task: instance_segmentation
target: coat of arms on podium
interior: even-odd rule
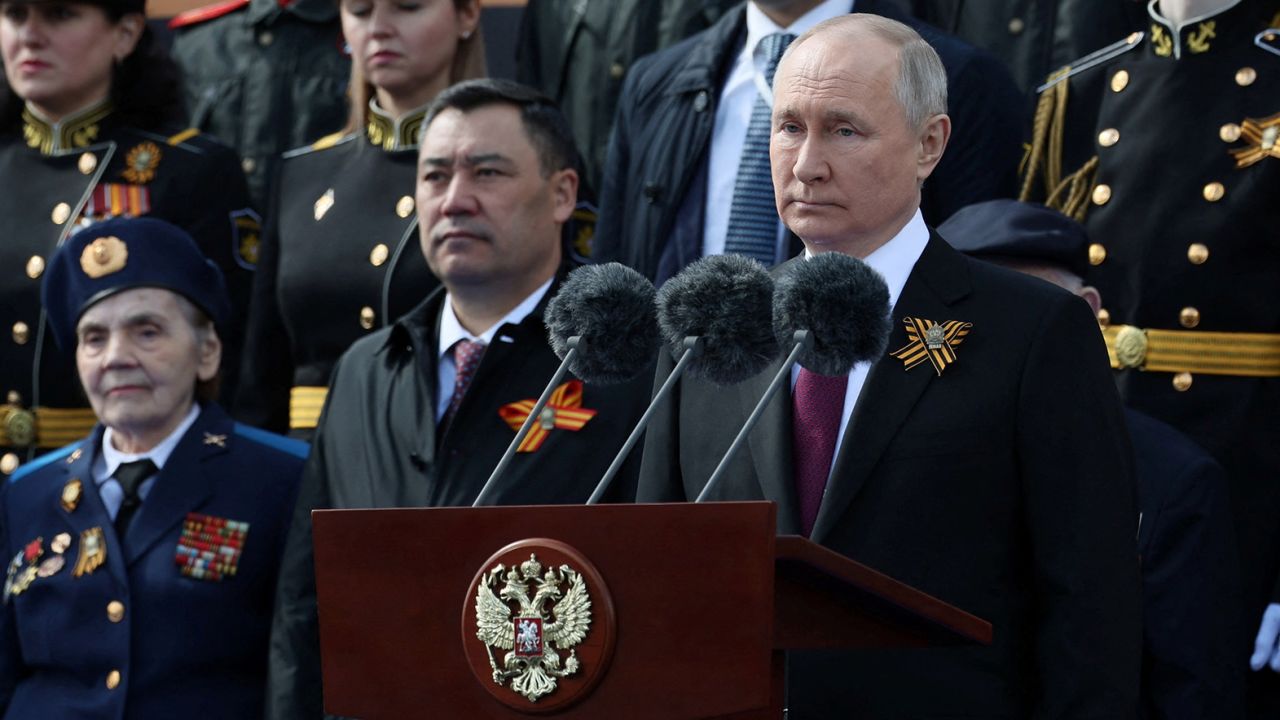
[[[586,637],[592,622],[592,603],[584,576],[567,564],[545,567],[532,552],[527,560],[511,567],[500,562],[483,574],[475,595],[476,636],[485,646],[494,681],[533,702],[555,691],[559,680],[577,673],[581,666],[575,649]]]

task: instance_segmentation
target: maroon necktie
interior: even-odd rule
[[[830,472],[841,420],[848,376],[842,375],[834,377],[820,375],[801,367],[793,393],[793,475],[798,497],[803,534],[807,537],[811,534],[821,503]]]
[[[453,352],[455,363],[455,383],[452,397],[441,426],[447,423],[456,413],[474,377],[476,371],[482,359],[487,346],[484,342],[467,340],[463,339],[455,343],[453,347]]]

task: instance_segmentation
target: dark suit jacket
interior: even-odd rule
[[[271,614],[279,565],[307,445],[232,422],[217,405],[207,405],[173,451],[145,499],[123,541],[117,538],[90,469],[101,446],[102,426],[87,439],[22,467],[0,494],[0,551],[8,564],[39,538],[39,563],[54,557],[53,539],[64,532],[72,538],[61,568],[47,577],[37,577],[23,593],[9,597],[0,611],[0,715],[8,719],[77,720],[88,718],[155,720],[193,716],[249,719],[262,716]],[[236,572],[218,579],[184,576],[175,560],[189,512],[248,523]],[[100,527],[106,544],[106,564],[76,578],[73,572],[83,543],[82,532]],[[82,482],[82,498],[69,512],[61,503],[65,486],[75,478]],[[112,600],[123,604],[123,617],[114,622],[107,611]],[[120,672],[119,686],[111,690],[106,683],[111,669]]]
[[[887,354],[873,365],[854,411],[812,534],[812,539],[993,623],[994,643],[989,647],[792,654],[789,681],[791,718],[938,718],[943,717],[1132,718],[1136,712],[1141,634],[1134,484],[1124,421],[1096,323],[1082,300],[1040,281],[963,257],[934,234],[912,272],[893,312],[890,352],[907,344],[902,317],[970,321],[973,329],[956,349],[957,360],[938,377],[928,363],[905,372],[903,363]],[[695,498],[779,365],[739,386],[727,389],[688,379],[649,430],[639,488],[641,502]],[[797,534],[800,526],[791,469],[791,401],[784,392],[769,407],[713,499],[767,499],[778,503],[778,531]]]
[[[519,325],[505,325],[497,331],[452,422],[440,433],[436,421],[438,331],[443,287],[392,326],[357,341],[337,363],[304,477],[283,566],[272,642],[270,719],[317,718],[321,713],[320,663],[310,511],[319,508],[470,506],[515,434],[497,413],[505,404],[538,397],[560,363],[548,344],[542,319],[548,297]],[[584,385],[582,407],[598,412],[580,431],[553,429],[542,446],[533,452],[517,453],[497,488],[494,504],[572,504],[585,502],[648,403],[647,378],[641,377],[612,388]],[[638,467],[634,458],[614,480],[609,499],[631,499]]]
[[[596,228],[594,260],[623,262],[650,278],[664,280],[701,255],[708,158],[720,91],[747,36],[744,5],[728,12],[711,27],[671,47],[639,59],[628,72],[620,96],[600,193],[600,219]],[[984,200],[1014,195],[1025,101],[998,59],[901,12],[887,0],[857,0],[855,10],[901,21],[916,29],[937,51],[947,71],[953,131],[946,154],[923,188],[922,209],[926,222],[940,223],[961,207]]]

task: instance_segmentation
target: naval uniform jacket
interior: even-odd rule
[[[122,125],[105,105],[67,119],[53,128],[28,111],[21,132],[0,136],[0,304],[0,401],[29,409],[34,406],[76,410],[70,421],[62,416],[43,423],[37,408],[38,438],[31,444],[0,438],[0,454],[13,447],[16,460],[27,460],[30,447],[57,448],[83,438],[96,422],[79,385],[71,348],[59,349],[42,321],[40,291],[44,268],[60,241],[90,222],[123,215],[145,215],[168,221],[190,232],[203,252],[221,268],[232,300],[233,313],[226,327],[218,328],[224,347],[223,389],[228,395],[236,382],[239,355],[260,231],[257,215],[250,209],[246,186],[235,154],[196,130],[152,132]]]
[[[367,131],[322,140],[312,147],[285,155],[277,196],[265,238],[261,269],[257,274],[244,361],[245,381],[236,405],[236,415],[248,423],[276,430],[314,428],[319,405],[305,422],[290,422],[290,387],[325,388],[338,357],[354,342],[411,310],[438,285],[421,252],[414,201],[418,139],[424,114],[421,110],[393,122],[371,107]]]
[[[393,325],[356,342],[337,364],[304,478],[284,560],[272,640],[270,719],[320,717],[320,664],[310,511],[323,508],[467,506],[474,500],[516,433],[499,416],[500,407],[539,396],[560,363],[548,344],[542,316],[555,286],[522,323],[505,325],[497,330],[452,421],[442,433],[436,422],[439,317],[445,296],[443,287]],[[553,429],[538,450],[517,453],[493,495],[495,504],[578,504],[586,501],[647,406],[649,379],[644,373],[631,381],[608,388],[584,384],[581,407],[597,413],[581,430]],[[634,452],[609,489],[606,499],[629,500],[633,495],[639,452]]]
[[[305,444],[233,423],[217,405],[207,404],[179,442],[140,507],[123,542],[115,533],[112,520],[98,494],[91,467],[101,448],[103,428],[99,425],[88,438],[23,467],[0,491],[0,546],[8,568],[7,596],[0,612],[0,715],[7,720],[168,720],[190,716],[247,719],[261,716],[272,605],[279,563],[306,449]],[[195,547],[195,523],[212,524],[212,518],[248,524],[233,573],[224,567],[222,579],[183,574],[180,550]],[[95,527],[105,542],[105,563],[76,578],[76,566]],[[35,579],[18,594],[11,583],[28,568],[61,554],[64,563],[56,573]],[[80,482],[79,500],[65,505],[67,485]],[[55,553],[55,538],[65,533],[71,541],[63,553]],[[36,542],[40,553],[28,562],[26,553]]]
[[[638,60],[628,71],[620,96],[600,192],[600,218],[595,230],[594,261],[620,261],[656,281],[667,279],[701,255],[709,153],[721,89],[746,38],[745,3],[724,14],[713,26],[675,45]],[[854,10],[902,21],[917,30],[938,52],[949,78],[948,110],[954,127],[947,152],[923,187],[922,211],[926,221],[937,225],[966,204],[1012,195],[1016,192],[1017,136],[1021,130],[1023,98],[999,60],[898,11],[890,0],[857,0]]]
[[[912,271],[894,309],[887,351],[870,369],[842,443],[810,538],[993,624],[993,645],[908,650],[791,652],[788,697],[791,718],[1018,718],[1096,720],[1136,717],[1141,633],[1135,490],[1125,422],[1093,318],[1081,300],[1040,280],[964,257],[934,234]],[[697,496],[782,362],[778,360],[762,374],[727,389],[686,377],[648,429],[637,500],[682,501]],[[800,533],[798,502],[792,479],[792,399],[788,391],[773,399],[711,500],[773,500],[780,534]],[[889,353],[909,345],[903,318],[973,323],[940,376],[928,361],[910,370]],[[673,365],[664,357],[659,378]]]
[[[1071,75],[1043,91],[1041,103],[1056,115],[1065,101],[1063,123],[1044,126],[1036,139],[1062,134],[1061,181],[1079,177],[1079,202],[1063,209],[1083,220],[1091,239],[1089,283],[1101,290],[1104,324],[1180,332],[1280,333],[1280,94],[1280,32],[1254,40],[1271,23],[1280,23],[1280,2],[1246,0],[1215,16],[1187,23],[1178,33],[1153,16],[1144,32],[1076,64]],[[1245,582],[1246,637],[1241,640],[1239,662],[1246,662],[1264,605],[1280,598],[1280,378],[1208,374],[1189,364],[1183,371],[1157,371],[1141,365],[1120,372],[1121,395],[1129,406],[1172,424],[1210,452],[1227,471]],[[1053,182],[1046,168],[1053,157],[1047,154],[1028,180],[1028,199],[1042,199]],[[1214,349],[1203,346],[1194,359],[1213,362]],[[1260,359],[1275,366],[1280,354],[1272,347]],[[1253,123],[1271,127],[1252,138],[1247,130]],[[1280,683],[1276,684],[1276,711],[1280,711]],[[1096,170],[1086,170],[1096,156]]]

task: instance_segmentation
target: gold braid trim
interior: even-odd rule
[[[1045,203],[1046,206],[1056,209],[1078,222],[1083,222],[1088,208],[1100,157],[1094,155],[1082,168],[1066,178],[1057,186]]]
[[[1062,118],[1064,113],[1068,82],[1061,80],[1041,94],[1035,111],[1031,146],[1024,156],[1019,171],[1023,176],[1023,182],[1019,197],[1023,201],[1031,201],[1036,180],[1044,166],[1044,184],[1046,191],[1058,185],[1061,169],[1061,154]],[[1068,65],[1049,76],[1050,84],[1068,74],[1071,70]],[[1057,136],[1058,157],[1054,160],[1052,147],[1048,148],[1050,157],[1046,158],[1046,146],[1054,145],[1050,135]]]

